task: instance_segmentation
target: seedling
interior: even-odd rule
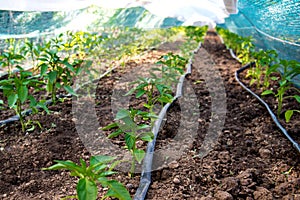
[[[248,70],[247,76],[245,77],[251,77],[250,85],[251,85],[256,82],[256,87],[259,88],[263,85],[264,90],[268,88],[270,84],[270,76],[271,74],[269,69],[271,65],[277,62],[278,60],[278,55],[276,51],[275,50],[271,50],[263,51],[265,50],[261,50],[257,52],[253,52],[252,55],[255,61],[255,65],[252,69]]]
[[[82,70],[82,68],[76,68],[70,63],[68,58],[65,58],[61,59],[61,58],[58,54],[59,52],[57,48],[51,48],[50,44],[47,45],[49,45],[49,49],[44,51],[43,53],[39,59],[41,61],[40,68],[40,76],[45,78],[47,93],[48,91],[51,95],[51,96],[53,103],[56,103],[56,98],[57,90],[63,87],[65,90],[71,94],[76,95],[71,86],[71,82],[73,77],[79,74]]]
[[[69,175],[79,177],[76,188],[77,196],[72,197],[81,200],[97,200],[98,191],[97,184],[101,184],[102,188],[109,188],[106,194],[101,199],[105,199],[109,197],[113,197],[117,198],[121,200],[131,200],[130,194],[123,185],[119,182],[115,180],[109,180],[107,177],[117,173],[112,170],[121,162],[119,161],[113,161],[117,158],[109,156],[91,156],[88,167],[87,163],[82,159],[80,159],[80,165],[68,160],[67,161],[55,160],[56,164],[51,166],[47,168],[43,168],[42,170],[61,170],[63,169],[68,170],[72,173]]]
[[[32,64],[35,68],[37,60],[37,59],[42,51],[43,49],[43,48],[40,44],[32,42],[34,41],[29,39],[25,42],[25,43],[23,47],[21,48],[21,52],[23,52],[24,56],[28,56],[27,55],[31,58]]]
[[[167,85],[172,86],[173,83],[177,83],[178,81],[178,77],[183,74],[187,63],[188,63],[188,60],[178,55],[174,54],[171,52],[169,52],[169,53],[160,57],[158,62],[155,64],[160,65],[161,65],[161,68],[152,68],[153,71],[159,71],[161,75],[161,80]],[[157,79],[158,77],[153,73],[151,73],[153,77]]]
[[[144,105],[144,107],[148,108],[150,113],[155,114],[154,111],[154,105],[159,102],[162,106],[166,103],[168,103],[172,102],[173,98],[172,94],[171,96],[172,88],[169,86],[164,84],[164,80],[163,79],[153,78],[145,78],[139,77],[137,81],[132,82],[131,84],[136,84],[138,85],[133,88],[130,91],[124,95],[126,96],[135,93],[136,98],[140,98],[141,96],[145,95],[147,99],[147,101]],[[155,92],[159,92],[156,95]]]
[[[300,102],[300,96],[298,95],[297,94],[300,94],[300,90],[294,87],[293,84],[292,80],[295,76],[299,75],[299,71],[298,67],[299,63],[296,61],[291,60],[291,61],[284,60],[280,60],[280,64],[276,64],[271,67],[270,68],[268,73],[276,73],[280,75],[280,80],[278,81],[279,85],[276,92],[272,90],[267,90],[262,93],[262,95],[265,95],[272,94],[276,97],[278,102],[277,115],[279,117],[281,113],[283,104],[283,100],[289,98],[294,98],[299,104]],[[289,121],[294,112],[295,111],[287,111],[289,112],[285,114],[286,118],[286,121]],[[287,96],[285,95],[288,90],[292,90],[296,91],[297,95]],[[284,71],[280,73],[278,73],[278,69],[282,69]]]
[[[13,38],[12,38],[5,40],[5,42],[7,44],[7,48],[3,51],[1,52],[0,59],[0,66],[4,68],[7,68],[8,76],[11,76],[12,72],[12,71],[15,67],[21,63],[21,61],[25,59],[24,55],[22,53],[18,47],[19,47],[20,43],[20,41]]]
[[[17,66],[19,72],[15,74],[13,74],[11,78],[4,80],[0,81],[0,89],[2,89],[4,95],[7,99],[8,105],[9,107],[14,109],[15,113],[19,116],[20,122],[22,126],[22,130],[24,133],[26,129],[26,125],[25,120],[22,113],[22,108],[26,101],[29,100],[30,102],[30,106],[34,111],[37,110],[37,107],[41,107],[47,112],[49,111],[43,101],[37,102],[33,96],[29,94],[29,89],[31,88],[35,89],[39,88],[42,83],[42,82],[37,79],[36,77],[32,77],[32,72],[24,71],[24,69],[19,66]]]
[[[147,118],[153,117],[151,114],[132,109],[130,111],[125,109],[120,109],[117,113],[115,118],[116,122],[109,125],[103,128],[102,130],[107,130],[117,128],[117,130],[112,133],[107,137],[111,138],[116,137],[122,134],[124,134],[125,139],[126,147],[130,152],[132,156],[131,166],[130,171],[130,176],[133,176],[135,169],[135,164],[136,160],[140,165],[145,155],[145,150],[137,148],[136,143],[138,141],[152,141],[154,134],[148,129],[152,127],[142,123],[138,123],[136,120],[138,117],[143,116]]]
[[[19,54],[15,54],[14,52],[10,51],[5,51],[1,53],[0,58],[0,66],[4,68],[5,67],[7,67],[7,72],[9,76],[11,76],[13,68],[20,63],[20,61],[24,59],[24,56],[23,56]]]

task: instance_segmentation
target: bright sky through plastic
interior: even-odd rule
[[[229,16],[225,6],[232,5],[236,5],[236,0],[187,0],[183,1],[165,0],[94,0],[9,0],[11,1],[4,0],[0,0],[0,9],[3,10],[26,11],[64,11],[75,10],[88,7],[94,5],[105,8],[126,8],[139,6],[143,7],[155,15],[166,18],[167,17],[175,18],[185,23],[182,25],[208,25],[213,26],[217,23],[223,23],[225,18]]]

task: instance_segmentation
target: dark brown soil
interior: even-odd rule
[[[154,165],[157,169],[152,174],[152,183],[149,189],[146,199],[200,199],[204,200],[215,199],[300,199],[300,173],[299,154],[292,145],[274,124],[267,111],[261,104],[238,84],[234,77],[234,72],[241,67],[239,63],[231,57],[228,51],[213,34],[209,34],[199,52],[195,55],[193,63],[193,73],[186,78],[184,93],[191,99],[180,98],[170,108],[163,127],[159,134],[156,149],[159,153],[155,156]],[[0,128],[0,199],[59,199],[65,196],[76,194],[76,178],[71,178],[67,171],[42,171],[41,168],[51,166],[54,160],[71,160],[78,163],[80,158],[87,160],[91,154],[100,150],[85,144],[97,144],[98,140],[92,140],[101,132],[88,134],[83,137],[78,132],[78,124],[83,118],[91,122],[89,112],[81,112],[80,116],[72,114],[72,106],[77,103],[68,98],[65,101],[49,108],[52,112],[49,116],[43,113],[29,118],[41,121],[43,128],[37,128],[32,132],[25,134],[21,132],[19,123],[11,124]],[[116,107],[111,107],[112,98],[115,92],[125,92],[123,86],[117,87],[128,70],[138,71],[142,75],[156,62],[158,57],[170,50],[174,50],[174,45],[169,44],[163,48],[151,52],[137,60],[130,61],[123,70],[120,66],[108,76],[100,80],[97,87],[95,102],[90,102],[97,112],[97,121],[101,127],[106,125],[112,121]],[[125,185],[133,196],[139,184],[139,173],[133,178],[129,178],[126,172],[121,171],[114,177]],[[131,98],[128,105],[142,108],[141,102]],[[197,109],[187,112],[184,105],[195,100],[197,104],[188,106]],[[293,137],[299,140],[299,127],[295,126]],[[82,104],[79,110],[90,108],[90,104]],[[123,146],[122,141],[115,139],[113,144]],[[99,199],[104,192],[99,186]],[[99,139],[99,146],[103,145]],[[189,121],[186,116],[191,116]],[[187,115],[195,112],[195,115]],[[164,151],[168,146],[168,151]]]

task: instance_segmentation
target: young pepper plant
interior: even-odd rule
[[[183,57],[179,56],[181,55],[174,54],[171,52],[169,52],[169,53],[160,57],[158,62],[155,64],[160,65],[161,65],[161,68],[152,68],[153,71],[159,71],[161,75],[161,80],[163,80],[166,85],[172,86],[173,83],[177,83],[178,81],[178,77],[183,74],[187,63],[188,63],[188,60]],[[153,73],[151,73],[153,77],[157,79],[158,77]]]
[[[4,80],[0,81],[0,89],[2,89],[4,95],[7,99],[8,105],[9,107],[14,109],[15,112],[19,117],[20,122],[22,127],[22,131],[25,132],[26,130],[26,123],[22,113],[23,110],[22,107],[28,99],[30,102],[30,107],[35,111],[39,107],[43,108],[47,113],[49,111],[43,101],[41,101],[37,102],[33,96],[29,93],[29,89],[34,88],[32,89],[36,89],[39,88],[42,83],[42,82],[37,79],[36,77],[32,77],[32,72],[27,71],[23,71],[25,70],[19,66],[17,66],[19,72],[15,74],[13,74],[11,78]]]
[[[133,176],[135,169],[135,164],[136,160],[140,165],[146,153],[143,149],[139,149],[136,145],[137,141],[145,141],[149,142],[153,140],[154,135],[149,129],[153,128],[146,124],[136,122],[139,117],[146,118],[152,118],[156,117],[149,113],[133,109],[128,110],[124,109],[120,109],[116,115],[115,122],[103,128],[102,130],[107,130],[117,128],[117,130],[112,133],[107,137],[111,138],[116,137],[124,133],[125,139],[126,147],[132,156],[130,172],[129,171],[130,176]]]
[[[172,88],[164,83],[164,79],[160,78],[147,78],[139,77],[137,81],[132,82],[131,84],[136,84],[138,85],[129,90],[130,91],[125,94],[125,96],[131,95],[135,93],[135,97],[138,98],[143,97],[141,96],[145,95],[147,99],[147,102],[143,105],[150,111],[148,112],[155,115],[154,108],[155,104],[159,102],[162,106],[166,103],[168,103],[172,102],[173,98],[172,93],[171,95],[172,89]],[[153,122],[152,120],[151,125]]]
[[[71,63],[69,63],[69,59],[68,57],[61,59],[61,58],[58,54],[59,52],[56,47],[51,49],[47,50],[41,55],[39,59],[41,62],[39,66],[40,66],[40,76],[45,78],[47,92],[51,93],[51,98],[54,104],[55,102],[56,104],[56,94],[58,89],[63,88],[68,92],[71,94],[76,95],[71,86],[71,84],[73,77],[79,74],[82,70],[83,69],[79,67],[75,69]]]
[[[7,71],[9,76],[12,76],[12,71],[15,66],[20,63],[21,60],[24,60],[24,56],[19,54],[15,54],[14,52],[10,51],[5,51],[1,53],[0,58],[0,64],[2,68],[3,68],[7,67]]]
[[[251,77],[250,85],[256,83],[256,88],[260,88],[262,84],[264,90],[268,88],[270,84],[270,73],[269,67],[273,64],[278,62],[278,55],[276,51],[274,50],[269,50],[263,51],[265,50],[261,50],[257,52],[252,52],[252,58],[253,56],[255,62],[255,66],[252,69],[248,70],[246,77]]]
[[[29,39],[27,39],[21,49],[21,53],[22,51],[24,54],[24,56],[29,56],[31,59],[33,67],[36,67],[38,56],[39,58],[40,54],[43,50],[43,46],[37,43],[34,43],[33,40]]]
[[[131,196],[124,186],[119,182],[115,180],[110,180],[106,177],[117,173],[112,170],[121,161],[113,161],[117,158],[114,157],[101,155],[102,156],[91,156],[88,167],[87,163],[82,159],[80,159],[80,165],[68,160],[67,161],[55,160],[56,164],[53,165],[47,168],[43,168],[42,170],[67,170],[71,171],[71,176],[79,177],[76,188],[77,196],[67,197],[68,198],[76,198],[80,200],[97,200],[98,191],[97,184],[101,184],[102,188],[109,188],[106,194],[101,199],[105,199],[109,197],[113,197],[117,198],[121,200],[131,200]]]
[[[285,99],[290,98],[294,98],[299,104],[300,102],[300,97],[298,94],[300,94],[300,90],[295,87],[294,86],[292,80],[294,77],[300,74],[300,70],[299,69],[300,65],[297,61],[291,60],[290,61],[286,60],[280,60],[279,64],[276,64],[269,68],[268,72],[269,74],[274,73],[279,74],[281,78],[277,81],[279,85],[276,91],[270,90],[266,90],[260,95],[267,95],[272,94],[276,97],[278,104],[277,112],[277,116],[279,117],[282,111],[284,98]],[[287,122],[291,120],[290,119],[295,111],[297,112],[297,110],[287,110],[285,113],[285,117]],[[295,90],[297,94],[293,95],[286,96],[286,92],[289,90]],[[279,73],[279,69],[283,70],[283,71]]]

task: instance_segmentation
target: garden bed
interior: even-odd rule
[[[300,198],[299,155],[273,122],[266,109],[236,82],[234,74],[241,66],[230,54],[216,36],[209,34],[200,50],[195,56],[192,67],[192,74],[187,77],[185,82],[186,92],[190,87],[196,96],[199,106],[199,116],[197,120],[190,123],[198,127],[195,136],[191,138],[180,158],[164,165],[159,158],[153,162],[160,164],[157,170],[152,173],[152,183],[149,189],[146,199],[250,199],[295,199]],[[59,199],[65,196],[76,194],[76,179],[70,178],[68,172],[62,171],[41,171],[41,168],[51,166],[54,160],[71,160],[78,163],[80,157],[88,160],[90,153],[85,147],[76,131],[72,109],[72,99],[67,100],[49,108],[54,112],[50,115],[39,114],[32,117],[39,120],[43,126],[42,131],[38,128],[31,133],[25,135],[21,132],[19,123],[6,125],[0,129],[0,155],[2,159],[0,175],[0,199]],[[142,65],[145,69],[152,67],[158,56],[170,50],[174,50],[174,44],[169,43],[159,50],[150,52],[145,60],[128,62],[124,69],[118,68],[109,76],[102,79],[106,84],[99,84],[96,96],[97,104],[96,108],[101,127],[107,125],[113,118],[109,104],[114,82],[126,72]],[[157,150],[162,149],[170,143],[178,133],[182,135],[190,132],[177,133],[180,119],[179,114],[185,111],[179,100],[170,107],[165,124],[157,139]],[[217,137],[213,146],[208,147],[204,157],[199,155],[199,151],[203,152],[203,144],[211,124],[216,121],[222,125],[222,120],[214,116],[225,116],[224,126],[216,133]],[[124,184],[133,196],[139,184],[139,173],[130,179],[126,173],[121,172],[114,177]],[[219,70],[222,81],[209,85],[206,74],[213,69],[203,69],[203,66],[213,66],[215,70]],[[223,109],[216,115],[213,105],[222,103],[226,102],[226,114]],[[212,93],[211,87],[218,88],[212,92],[219,92],[225,91],[226,98],[217,100],[219,94]],[[295,125],[294,133],[299,133],[299,129]],[[104,192],[99,191],[99,197]]]

